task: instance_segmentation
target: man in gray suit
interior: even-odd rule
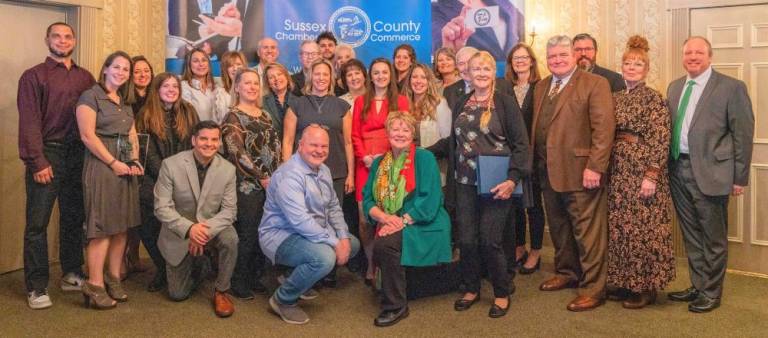
[[[668,88],[669,108],[671,112],[673,129],[671,146],[670,169],[671,193],[683,234],[688,258],[692,286],[686,290],[668,293],[669,300],[690,302],[688,306],[689,311],[698,313],[711,311],[720,306],[723,284],[727,263],[727,207],[729,195],[737,196],[742,194],[748,182],[753,140],[754,118],[746,87],[743,82],[712,70],[711,65],[712,50],[709,41],[702,37],[694,36],[686,40],[683,49],[683,65],[688,75],[672,82]]]
[[[215,248],[218,254],[218,274],[215,284],[214,301],[215,313],[221,317],[229,317],[234,311],[234,305],[227,295],[237,256],[238,238],[233,226],[236,216],[236,188],[235,167],[216,153],[221,143],[221,129],[214,121],[202,121],[195,126],[191,140],[193,149],[179,153],[164,160],[154,190],[155,216],[163,223],[158,241],[158,247],[166,261],[169,297],[176,301],[186,300],[203,279],[210,264],[203,253],[206,248]]]

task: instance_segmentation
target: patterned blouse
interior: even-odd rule
[[[491,107],[491,118],[486,128],[480,128],[480,117],[487,108],[487,102],[478,102],[470,99],[456,119],[454,129],[456,137],[458,159],[455,171],[455,178],[459,184],[476,185],[476,177],[477,159],[479,155],[490,155],[507,156],[511,154],[504,132],[495,107]]]
[[[281,153],[281,144],[278,131],[274,129],[270,115],[265,111],[258,117],[251,116],[233,106],[223,122],[223,134],[225,153],[228,160],[236,166],[237,170],[238,191],[247,195],[254,190],[262,190],[263,188],[258,179],[269,178],[278,167]]]

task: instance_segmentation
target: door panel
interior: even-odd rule
[[[752,102],[755,116],[755,138],[750,183],[745,194],[738,198],[731,198],[729,205],[729,269],[768,274],[768,209],[764,206],[768,206],[768,16],[768,4],[698,9],[691,10],[691,34],[704,36],[709,39],[713,47],[713,69],[744,81],[748,88]]]

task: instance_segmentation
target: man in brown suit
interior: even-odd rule
[[[568,310],[579,311],[590,310],[604,303],[607,274],[607,205],[606,172],[614,138],[615,120],[610,87],[606,79],[577,69],[571,39],[566,36],[554,36],[547,43],[547,65],[552,74],[536,86],[534,94],[534,114],[531,138],[535,167],[540,178],[551,237],[556,250],[555,259],[555,276],[541,284],[541,291],[552,291],[577,287],[579,296],[567,305]]]

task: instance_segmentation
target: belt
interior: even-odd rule
[[[631,143],[638,143],[641,141],[641,137],[635,133],[629,132],[620,131],[616,133],[615,138],[618,141],[623,141]]]

